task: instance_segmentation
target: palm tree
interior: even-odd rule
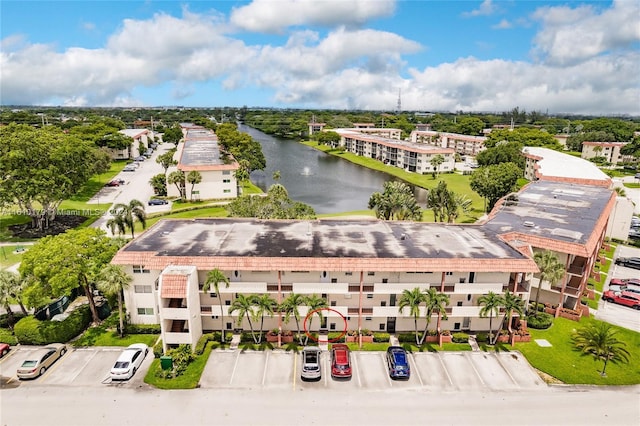
[[[134,238],[135,220],[139,221],[142,225],[143,229],[146,228],[146,215],[143,203],[138,200],[134,199],[127,204],[119,203],[115,205],[112,210],[113,217],[107,221],[107,225],[113,234],[116,227],[121,235],[128,229],[132,230],[131,231],[132,238]]]
[[[303,343],[300,331],[300,313],[298,308],[306,304],[306,297],[300,294],[292,293],[280,304],[280,310],[285,314],[284,321],[286,323],[288,323],[292,315],[295,319],[297,330],[297,334],[300,345],[303,345]]]
[[[261,295],[254,295],[252,302],[256,307],[256,315],[260,317],[261,320],[260,327],[259,341],[256,343],[260,343],[262,339],[264,330],[264,318],[266,313],[269,317],[273,317],[275,309],[277,306],[277,302],[271,298],[270,294],[263,294]]]
[[[425,303],[426,324],[424,332],[419,344],[421,345],[425,340],[428,332],[428,328],[433,314],[437,312],[442,319],[447,320],[446,307],[449,304],[450,300],[449,296],[443,293],[438,292],[435,288],[432,287],[424,291],[423,295]]]
[[[442,163],[444,162],[444,158],[441,154],[437,154],[431,159],[430,163],[433,168],[434,174],[434,178],[436,177],[439,172],[439,168]]]
[[[494,313],[498,315],[500,307],[504,305],[504,298],[501,296],[493,292],[489,292],[488,294],[481,296],[478,300],[479,305],[482,306],[479,313],[480,317],[484,317],[489,316],[490,323],[489,336],[489,343],[494,345],[492,322]]]
[[[232,303],[229,309],[229,313],[232,313],[236,311],[239,311],[237,323],[241,326],[244,315],[247,318],[254,343],[258,343],[257,337],[256,337],[253,326],[252,319],[256,319],[256,313],[254,309],[253,301],[253,297],[249,296],[249,297],[239,293]]]
[[[100,272],[97,278],[96,287],[105,294],[110,296],[117,295],[117,300],[119,312],[119,321],[120,327],[119,332],[121,338],[124,334],[123,295],[123,291],[129,287],[132,281],[132,277],[128,274],[118,265],[107,264]]]
[[[591,354],[595,359],[604,361],[603,369],[601,375],[606,377],[606,368],[609,361],[615,363],[619,362],[628,363],[630,354],[625,348],[627,344],[617,339],[617,330],[607,323],[603,322],[596,322],[580,329],[574,333],[573,338],[574,345],[584,354]]]
[[[195,185],[201,183],[202,181],[202,175],[197,171],[191,171],[187,174],[186,178],[187,182],[191,184],[191,188],[190,193],[191,199],[193,202],[193,192]]]
[[[220,306],[221,330],[221,343],[224,344],[225,342],[225,336],[224,319],[222,302],[219,287],[220,283],[225,283],[225,288],[229,288],[229,279],[218,269],[216,268],[208,272],[206,280],[203,286],[203,291],[208,292],[212,285]]]
[[[184,172],[178,170],[171,172],[167,178],[167,183],[175,185],[179,191],[180,197],[183,202],[186,198],[185,191],[185,177]]]
[[[307,297],[305,301],[308,308],[308,321],[309,321],[308,328],[310,334],[312,330],[312,324],[313,318],[316,314],[322,323],[323,315],[321,309],[328,307],[327,300],[315,294],[312,295]],[[308,342],[308,333],[305,340],[305,346]],[[310,312],[314,312],[314,315],[309,315]]]
[[[279,181],[281,178],[281,172],[279,170],[275,170],[277,171],[274,171],[272,177],[275,182],[279,182]]]
[[[538,252],[534,254],[534,260],[540,271],[540,280],[537,289],[534,308],[535,315],[538,315],[538,307],[540,292],[543,281],[548,281],[551,287],[555,286],[564,276],[565,272],[564,266],[553,252],[549,250],[546,250],[542,252]]]
[[[420,290],[421,289],[417,287],[410,290],[408,289],[403,290],[403,292],[400,298],[398,303],[399,311],[402,313],[405,307],[409,307],[409,313],[414,319],[415,332],[416,344],[420,346],[421,339],[419,338],[417,320],[420,315],[420,304],[425,301],[426,295]]]
[[[422,212],[410,187],[403,182],[393,181],[384,183],[384,188],[382,193],[377,192],[372,194],[368,203],[368,208],[374,210],[377,218],[387,220],[414,220],[419,221],[422,217]]]
[[[503,325],[506,321],[508,331],[510,331],[512,316],[514,312],[518,314],[521,318],[524,314],[525,308],[524,302],[522,298],[507,290],[505,294],[504,294],[502,307],[505,309],[505,315],[503,321]],[[501,326],[500,329],[501,329],[505,326]],[[497,335],[496,338],[497,341]]]

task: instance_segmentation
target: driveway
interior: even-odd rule
[[[467,390],[502,391],[546,388],[546,384],[531,367],[521,353],[515,351],[495,353],[475,352],[426,352],[409,354],[411,376],[409,380],[392,380],[388,375],[385,352],[353,351],[351,355],[353,374],[350,380],[334,380],[330,374],[330,354],[325,351],[321,354],[322,378],[316,382],[305,382],[300,379],[300,355],[280,350],[266,351],[215,350],[211,354],[200,381],[200,388],[217,389],[274,389],[309,390],[313,389],[328,390],[376,391],[390,389],[405,389],[451,391]]]

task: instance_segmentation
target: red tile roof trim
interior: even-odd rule
[[[180,274],[175,275],[167,274],[163,274],[162,278],[161,287],[161,298],[185,298],[187,294],[187,280],[188,276]]]

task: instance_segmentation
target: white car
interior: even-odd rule
[[[110,372],[110,376],[112,380],[126,380],[130,379],[141,365],[148,352],[148,347],[146,344],[138,343],[129,346],[121,353]]]

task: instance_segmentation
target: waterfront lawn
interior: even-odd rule
[[[209,342],[206,347],[202,355],[197,356],[195,360],[188,365],[185,372],[178,377],[167,379],[159,377],[155,374],[161,371],[160,359],[154,359],[144,379],[145,383],[160,389],[192,389],[196,388],[198,384],[209,357],[214,346],[213,342]]]
[[[529,329],[532,338],[531,342],[515,344],[515,349],[520,351],[533,367],[567,384],[624,385],[640,384],[640,365],[637,361],[640,357],[640,334],[625,328],[614,326],[618,332],[617,338],[626,343],[626,348],[630,354],[630,363],[613,364],[609,362],[606,369],[607,376],[603,377],[599,374],[603,367],[603,361],[595,361],[591,355],[582,355],[575,350],[571,338],[573,331],[597,321],[596,319],[583,317],[579,323],[563,318],[555,318],[552,326],[546,330]],[[551,343],[552,347],[541,347],[534,340],[536,339],[545,339]]]

